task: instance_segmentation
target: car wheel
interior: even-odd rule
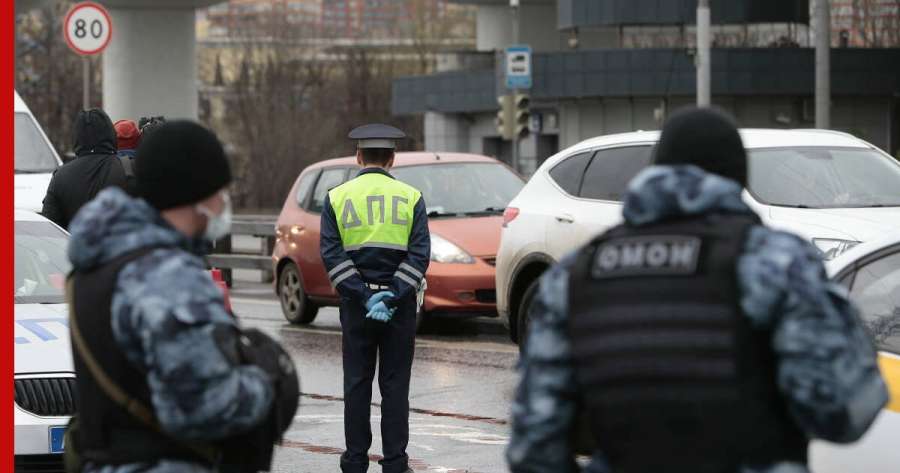
[[[523,294],[518,307],[517,314],[517,330],[520,354],[524,353],[525,347],[527,342],[530,319],[530,309],[539,288],[540,279],[538,278],[531,282]]]
[[[283,269],[279,277],[279,293],[282,311],[287,321],[293,324],[308,324],[313,322],[317,316],[318,308],[307,297],[304,290],[298,269],[293,263],[288,263]]]

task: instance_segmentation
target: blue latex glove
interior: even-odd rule
[[[367,318],[382,322],[386,322],[390,321],[395,309],[389,309],[384,302],[378,302],[374,304],[365,317]]]
[[[384,299],[396,297],[391,291],[382,291],[372,295],[368,300],[365,305],[366,309],[370,312],[376,304],[381,303]]]

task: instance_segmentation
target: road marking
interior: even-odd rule
[[[434,452],[435,450],[433,447],[415,442],[410,441],[408,444],[411,448],[412,447],[424,450],[430,452]]]
[[[434,340],[417,338],[416,343],[416,348],[449,349],[459,351],[467,351],[487,353],[519,354],[519,349],[515,346],[510,346],[494,342],[470,342],[450,341]],[[292,332],[341,336],[342,332],[338,329],[324,328],[307,328],[285,325],[279,328],[288,332]],[[252,320],[261,320],[270,321],[270,319],[263,319],[256,317],[242,317]]]
[[[289,440],[283,440],[280,445],[283,447],[300,449],[310,453],[324,454],[329,455],[342,455],[344,450],[336,447],[322,446],[299,441]],[[423,460],[414,458],[409,458],[408,463],[409,467],[415,471],[424,471],[444,473],[479,473],[473,470],[450,468],[439,466],[432,466]],[[371,463],[376,463],[384,458],[379,455],[370,454],[368,457]]]
[[[467,351],[485,353],[490,353],[511,354],[518,355],[519,349],[514,345],[509,345],[496,342],[471,342],[432,340],[425,338],[417,338],[416,343],[416,348],[437,349],[448,349],[460,351]],[[334,336],[341,336],[342,332],[339,329],[322,327],[318,328],[312,327],[297,327],[276,319],[257,316],[248,316],[238,315],[239,319],[247,320],[257,322],[264,322],[277,325],[280,331],[288,332],[329,335]]]
[[[508,421],[504,419],[499,419],[495,418],[457,413],[453,413],[424,409],[410,407],[408,412],[434,417],[438,417],[449,418],[467,421],[484,423],[501,426],[508,426]],[[316,400],[321,400],[333,402],[345,402],[342,397],[327,395],[308,393],[301,393],[301,396]],[[371,405],[380,409],[382,407],[380,403],[372,402]]]
[[[506,436],[485,432],[474,428],[448,425],[444,424],[420,424],[410,421],[410,435],[414,436],[437,437],[446,438],[464,443],[483,445],[493,445],[498,446],[507,444],[510,439]]]
[[[280,306],[280,302],[278,300],[266,299],[262,299],[239,297],[231,297],[230,299],[232,303],[249,304],[269,305],[274,306]]]
[[[509,440],[508,436],[483,431],[472,427],[430,423],[428,418],[417,416],[412,416],[409,421],[409,434],[413,437],[421,437],[444,438],[463,443],[482,445],[506,445]],[[296,415],[294,420],[307,426],[313,425],[342,424],[344,419],[343,415],[337,414],[329,415]],[[382,416],[374,415],[370,417],[370,423],[377,424],[381,422]],[[308,430],[304,429],[290,428],[289,433],[307,434]],[[432,447],[425,446],[426,450],[433,451]]]

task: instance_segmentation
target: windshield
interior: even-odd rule
[[[54,153],[40,132],[32,118],[24,112],[16,112],[15,117],[15,139],[14,143],[15,167],[15,173],[34,173],[53,172],[57,167],[57,162]]]
[[[764,203],[773,205],[808,208],[870,207],[900,206],[900,164],[873,150],[848,148],[783,148],[751,151],[749,163],[749,190],[756,198]]]
[[[48,222],[38,221],[15,221],[15,298],[17,303],[60,303],[64,301],[65,278],[70,269],[70,264],[66,254],[68,236],[57,227]]]
[[[422,194],[429,213],[433,215],[449,214],[501,213],[524,185],[524,181],[504,165],[493,163],[449,163],[439,164],[410,166],[394,168],[390,171],[396,178],[418,189]]]

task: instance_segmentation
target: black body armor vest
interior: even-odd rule
[[[83,459],[101,464],[153,463],[161,459],[178,459],[206,465],[223,473],[243,473],[270,470],[275,443],[279,442],[291,424],[297,409],[300,391],[298,374],[288,353],[272,338],[256,329],[242,331],[235,327],[218,327],[213,335],[226,357],[235,365],[253,364],[265,371],[273,379],[275,399],[267,416],[260,424],[246,432],[212,443],[184,443],[156,430],[132,415],[111,398],[98,383],[72,342],[78,390],[77,411],[79,422],[77,444]],[[76,272],[71,275],[72,307],[76,315],[73,321],[106,375],[132,398],[152,410],[151,392],[146,380],[146,374],[135,367],[120,349],[114,339],[111,323],[111,303],[119,271],[128,263],[157,248],[145,248],[122,256],[90,272]],[[220,331],[235,331],[225,336],[220,338]]]
[[[807,442],[805,435],[791,422],[777,388],[775,359],[771,347],[771,329],[754,329],[741,310],[736,268],[749,228],[760,223],[756,216],[715,214],[636,227],[618,226],[587,245],[570,275],[570,329],[577,379],[588,412],[591,432],[616,473],[734,473],[743,465],[766,465],[783,461],[806,462]]]
[[[84,459],[102,464],[117,464],[147,462],[152,463],[162,458],[179,459],[204,464],[210,464],[191,450],[162,433],[153,430],[132,415],[111,398],[98,383],[72,341],[77,383],[77,411],[79,419],[78,444]],[[72,274],[72,308],[76,315],[72,323],[77,323],[82,336],[107,376],[137,401],[152,409],[151,393],[144,373],[136,368],[119,348],[113,335],[111,323],[111,305],[118,274],[126,264],[150,252],[154,247],[124,255],[90,272],[77,272]]]

